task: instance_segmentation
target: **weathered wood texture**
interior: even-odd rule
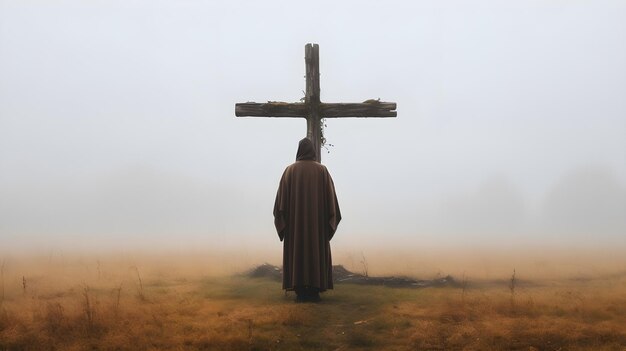
[[[305,102],[308,106],[307,125],[307,137],[313,142],[317,155],[317,162],[321,161],[321,126],[320,103],[319,59],[319,48],[318,44],[306,44],[305,49],[306,77],[306,85]]]
[[[321,103],[320,110],[321,108],[321,115],[326,118],[343,117],[397,117],[396,107],[396,103],[382,102],[366,102],[364,103]]]
[[[246,103],[237,103],[235,107],[235,115],[238,117],[248,116],[255,117],[307,117],[307,106],[303,103],[294,103],[274,102],[262,103],[248,102]]]
[[[368,103],[320,103],[319,108],[320,116],[324,118],[349,117],[397,117],[396,107],[396,103],[382,102],[376,102]],[[249,102],[245,103],[237,103],[235,107],[235,116],[240,117],[308,117],[308,109],[307,104],[303,103],[269,102],[264,103]]]

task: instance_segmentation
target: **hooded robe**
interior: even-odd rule
[[[332,269],[330,242],[341,219],[340,211],[332,179],[326,167],[317,161],[313,143],[306,138],[300,141],[295,163],[287,167],[283,174],[279,184],[273,212],[275,220],[275,225],[278,235],[284,246],[283,255],[283,290],[294,290],[298,287],[313,287],[322,291],[333,288]]]

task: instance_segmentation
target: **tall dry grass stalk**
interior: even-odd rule
[[[515,298],[517,281],[516,276],[516,271],[517,270],[513,269],[513,273],[510,279],[509,289],[511,294],[510,299],[511,308],[514,309],[515,307]]]
[[[93,298],[90,298],[90,289],[88,285],[83,286],[83,295],[84,299],[83,304],[83,309],[87,322],[88,330],[92,330],[94,325],[94,315],[95,315]]]
[[[3,259],[1,264],[0,265],[0,310],[2,309],[5,297],[5,289],[4,276],[4,272],[5,260]]]
[[[115,289],[116,293],[116,301],[114,311],[116,318],[119,314],[120,300],[121,296],[122,284],[121,282],[120,285]]]
[[[462,302],[465,303],[465,299],[467,291],[467,279],[466,274],[467,273],[463,272],[461,284],[462,290]]]
[[[101,267],[100,260],[97,260],[97,270],[98,280],[102,279],[101,278]]]
[[[369,277],[369,266],[366,258],[363,252],[361,252],[361,254],[362,258],[361,263],[363,267],[363,274],[366,278]]]
[[[143,284],[141,276],[139,272],[138,267],[134,266],[136,273],[139,285],[138,293],[138,297],[143,301],[146,299],[145,297]]]
[[[253,321],[251,318],[247,318],[249,319],[246,319],[248,328],[248,341],[249,345],[252,345],[253,343],[252,333],[253,329]]]

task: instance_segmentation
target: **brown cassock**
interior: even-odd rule
[[[317,288],[321,291],[333,288],[331,251],[330,242],[341,219],[340,211],[332,179],[326,167],[315,160],[315,152],[312,142],[306,138],[300,141],[296,162],[287,167],[282,176],[277,193],[273,212],[278,235],[284,246],[283,255],[283,289],[293,290],[297,287],[309,286]]]

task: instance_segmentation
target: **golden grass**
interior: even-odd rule
[[[164,259],[144,260],[139,264],[131,259],[68,259],[49,262],[22,259],[6,262],[0,284],[0,350],[367,350],[534,350],[626,350],[626,276],[619,274],[588,276],[584,279],[552,279],[519,280],[512,295],[505,275],[499,280],[469,280],[465,292],[460,288],[394,289],[382,287],[341,285],[323,295],[321,304],[294,304],[292,295],[285,295],[277,282],[218,273],[210,268],[181,265],[168,267]]]

